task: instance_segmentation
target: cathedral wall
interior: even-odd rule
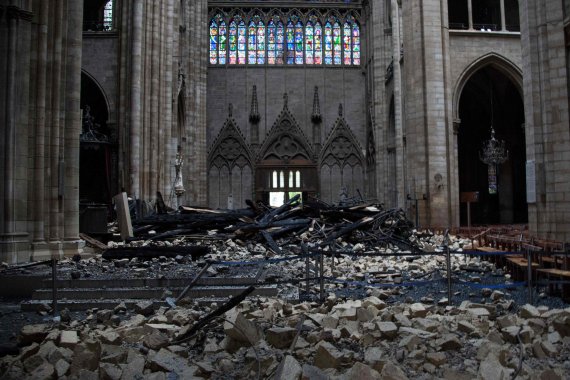
[[[450,32],[451,72],[451,82],[454,89],[456,88],[466,70],[475,62],[482,57],[491,53],[498,55],[515,65],[518,70],[522,70],[522,60],[520,34],[516,33],[503,34],[472,32],[468,33],[454,32]],[[456,103],[460,99],[455,99]]]
[[[365,77],[359,68],[256,68],[210,67],[208,70],[207,119],[208,130],[207,135],[208,146],[215,139],[228,116],[228,104],[233,103],[233,115],[247,142],[250,143],[250,130],[249,115],[252,97],[252,88],[256,84],[261,118],[259,125],[259,144],[263,142],[264,137],[269,131],[283,108],[283,94],[287,92],[289,108],[306,135],[310,138],[312,131],[311,115],[313,106],[314,88],[318,86],[321,111],[323,118],[321,132],[321,145],[331,130],[338,115],[339,103],[343,105],[345,119],[361,145],[365,147],[366,119]]]
[[[87,34],[84,38],[83,49],[82,69],[96,81],[101,87],[104,92],[108,102],[109,110],[109,122],[115,122],[117,117],[116,112],[117,88],[119,75],[118,72],[118,53],[119,41],[116,36],[91,37]]]

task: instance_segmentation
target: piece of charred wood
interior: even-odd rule
[[[282,254],[282,251],[273,238],[267,231],[263,230],[262,232],[261,230],[261,234],[268,244],[269,248],[275,253],[278,254]]]
[[[157,191],[156,194],[156,210],[157,214],[166,214],[168,211],[168,209],[163,199],[162,195],[160,191]]]
[[[180,255],[182,256],[191,255],[193,260],[195,260],[211,252],[207,246],[181,246],[159,247],[143,246],[145,247],[120,247],[108,249],[102,253],[102,257],[107,260],[120,259],[129,258],[127,259],[138,258],[144,260],[148,260],[162,256],[171,258]]]
[[[234,297],[232,297],[229,301],[218,308],[195,323],[189,330],[182,334],[181,334],[174,339],[174,343],[178,343],[190,338],[197,332],[209,323],[213,319],[222,315],[236,306],[240,303],[251,293],[255,290],[255,286],[250,286],[238,295]]]

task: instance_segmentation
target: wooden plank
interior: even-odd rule
[[[103,250],[105,250],[109,247],[98,240],[89,236],[89,235],[82,233],[81,234],[80,232],[79,237],[84,240],[88,243],[96,248]]]
[[[552,268],[547,268],[549,269],[537,269],[537,272],[548,274],[552,276],[570,278],[570,271]]]

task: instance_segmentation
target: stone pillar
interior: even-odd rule
[[[141,95],[142,75],[142,42],[143,4],[143,0],[132,0],[132,21],[131,54],[130,109],[130,173],[130,194],[135,197],[140,197],[141,193],[140,163],[141,153],[141,120],[142,112],[141,103],[142,99]]]
[[[37,50],[36,79],[33,91],[36,97],[29,100],[35,103],[34,156],[33,170],[30,171],[33,191],[30,195],[32,211],[31,215],[33,222],[32,258],[45,257],[49,256],[45,233],[44,225],[45,201],[44,203],[45,185],[45,159],[46,149],[45,145],[46,131],[46,108],[47,72],[46,74],[47,58],[48,20],[48,13],[50,2],[46,0],[40,2],[39,12],[37,25],[35,25],[36,31]]]
[[[52,33],[53,43],[52,56],[51,83],[49,84],[51,103],[51,120],[49,120],[49,129],[50,127],[48,156],[49,178],[48,188],[46,200],[49,205],[49,246],[52,256],[59,258],[63,254],[62,247],[62,227],[60,223],[59,215],[63,208],[60,184],[61,169],[60,162],[63,158],[59,154],[61,127],[61,122],[63,118],[61,106],[62,98],[62,77],[61,73],[64,62],[63,57],[63,45],[62,47],[64,17],[63,2],[58,1],[53,4],[54,9],[53,18],[53,23],[54,29]]]
[[[395,128],[396,152],[396,178],[390,179],[396,181],[397,198],[397,208],[405,208],[405,197],[404,172],[404,136],[402,114],[402,81],[400,61],[400,49],[401,45],[400,38],[400,9],[397,0],[391,0],[392,34],[393,75],[394,87]]]
[[[500,4],[501,20],[501,31],[506,31],[506,22],[505,11],[505,7],[504,0],[500,0]]]
[[[63,139],[64,143],[65,169],[64,214],[63,248],[65,256],[71,256],[82,253],[83,242],[79,238],[79,170],[80,144],[79,137],[82,128],[80,116],[81,74],[82,40],[83,2],[77,1],[69,1],[67,11],[67,24],[66,69],[65,127]]]
[[[206,134],[206,84],[208,53],[208,39],[207,0],[196,0],[185,2],[188,12],[187,22],[182,42],[185,46],[186,53],[183,57],[187,81],[185,88],[186,123],[182,138],[186,142],[181,144],[183,148],[182,153],[187,159],[184,168],[184,176],[187,180],[186,192],[183,197],[183,202],[201,205],[207,205],[207,157]]]
[[[450,121],[451,99],[449,80],[449,45],[447,27],[447,2],[442,0],[413,0],[402,3],[405,24],[418,26],[404,29],[405,63],[406,114],[405,118],[407,145],[414,148],[408,150],[409,161],[408,172],[411,178],[416,184],[418,193],[427,195],[426,201],[420,203],[420,225],[450,227],[457,224],[458,205],[455,201],[457,191],[454,177],[454,169],[456,162],[452,156],[453,148],[453,133]]]
[[[0,80],[0,147],[1,164],[0,177],[0,260],[13,263],[29,260],[29,239],[27,217],[28,212],[27,195],[28,183],[27,179],[28,147],[29,76],[30,70],[30,37],[32,15],[30,9],[7,4],[7,1],[1,1],[0,6],[0,72],[4,74]]]
[[[467,0],[468,2],[468,28],[469,30],[473,30],[473,13],[472,4],[472,0]]]

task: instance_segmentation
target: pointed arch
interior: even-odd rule
[[[286,105],[285,105],[274,124],[261,147],[258,157],[258,161],[274,161],[286,164],[292,161],[297,160],[312,161],[314,156],[313,150],[308,141],[309,140]]]
[[[208,179],[209,185],[208,200],[210,207],[219,208],[230,208],[234,207],[239,208],[243,207],[245,200],[251,197],[253,186],[253,171],[252,154],[241,131],[234,120],[230,115],[226,121],[208,153]]]
[[[364,173],[365,167],[365,161],[360,144],[351,130],[343,116],[339,116],[336,121],[334,126],[326,140],[319,158],[320,181],[321,196],[324,201],[329,202],[337,201],[337,197],[338,193],[341,188],[346,188],[349,194],[355,194],[357,190],[363,190],[365,183]]]
[[[459,106],[463,90],[466,84],[475,73],[486,66],[491,66],[502,73],[514,83],[521,97],[523,97],[523,83],[522,70],[514,63],[507,58],[497,53],[492,52],[478,58],[466,67],[459,77],[454,88],[453,97],[453,120],[459,120]]]

